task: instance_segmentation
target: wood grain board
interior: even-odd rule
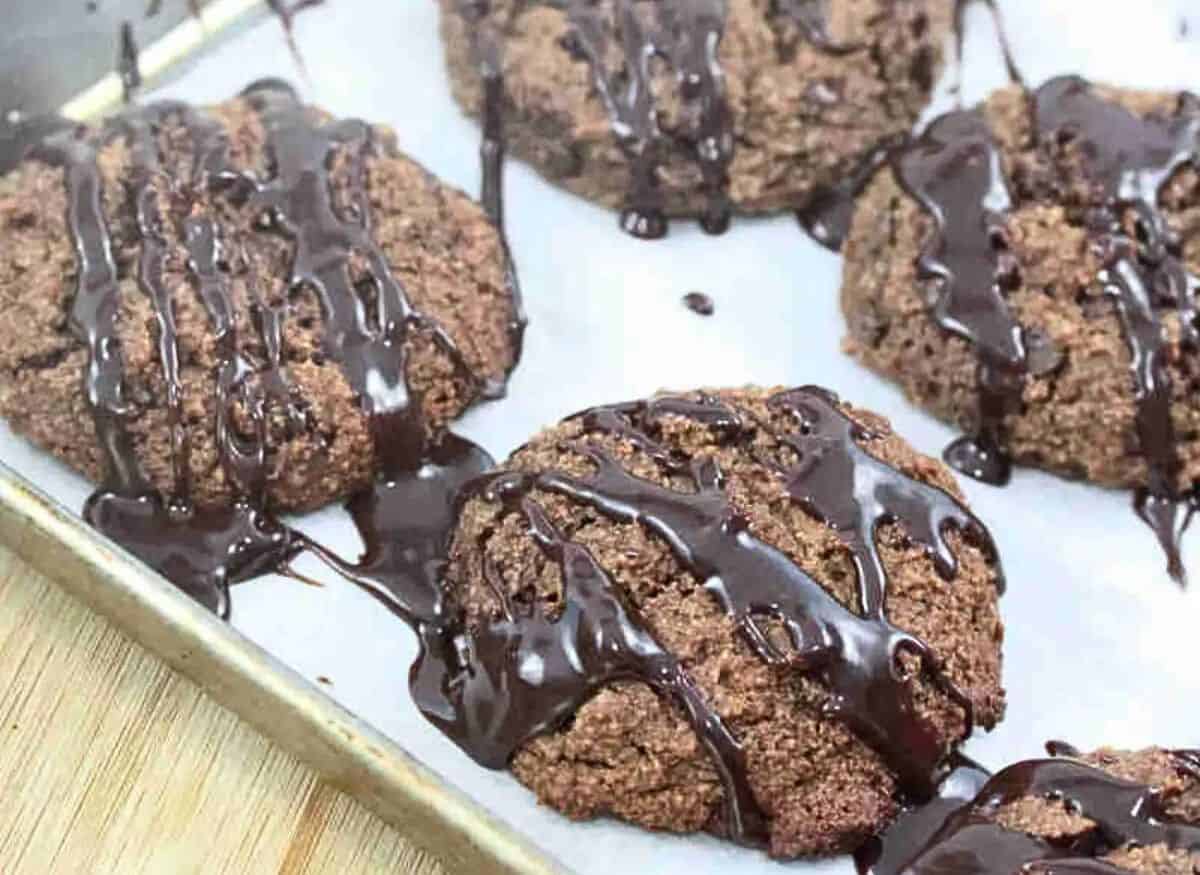
[[[17,873],[290,873],[442,873],[442,867],[355,801],[325,783],[308,768],[209,698],[206,694],[5,549],[0,547],[0,798],[5,815],[0,826],[0,873]]]

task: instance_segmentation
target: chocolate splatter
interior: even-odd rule
[[[202,193],[220,194],[269,218],[269,230],[293,243],[290,285],[310,287],[319,297],[325,317],[324,355],[340,363],[368,418],[381,476],[369,491],[352,498],[348,506],[358,522],[369,516],[387,551],[404,551],[407,537],[425,544],[428,525],[449,518],[443,493],[491,464],[485,452],[453,436],[432,434],[420,414],[420,404],[407,381],[407,339],[411,330],[431,336],[481,398],[499,395],[503,384],[478,378],[446,333],[412,305],[372,237],[364,180],[364,162],[380,150],[370,126],[358,121],[316,123],[285,82],[258,82],[244,93],[264,121],[269,174],[260,179],[229,164],[227,138],[220,124],[180,103],[160,103],[126,112],[105,124],[97,139],[82,128],[56,134],[39,146],[33,157],[64,169],[69,204],[68,224],[80,267],[69,327],[89,351],[84,387],[104,461],[105,480],[85,507],[85,518],[214,611],[229,614],[228,585],[283,568],[309,542],[277,521],[265,503],[267,413],[278,410],[291,428],[304,428],[307,412],[299,406],[282,361],[282,337],[287,304],[270,305],[254,291],[253,323],[265,362],[254,364],[239,354],[228,279],[221,264],[222,230],[216,219],[193,211]],[[158,355],[163,376],[174,479],[171,495],[158,495],[141,472],[126,421],[133,409],[126,398],[118,330],[119,288],[109,229],[102,210],[102,178],[96,162],[100,146],[117,138],[129,144],[130,191],[141,247],[136,271],[139,289],[150,299],[157,323]],[[173,297],[162,276],[169,232],[183,240],[192,281],[210,319],[218,351],[215,430],[220,463],[238,496],[229,507],[198,509],[190,499],[188,435],[184,427]],[[160,162],[159,136],[169,123],[181,124],[192,141],[191,175],[184,178]],[[328,169],[337,150],[350,161],[352,216],[334,209]],[[363,258],[374,293],[371,307],[351,277],[351,253]],[[499,156],[485,165],[486,186],[499,198]],[[250,436],[234,426],[236,408],[252,423]],[[511,328],[518,343],[524,320],[516,308]],[[180,215],[170,203],[189,205]]]
[[[703,316],[711,316],[715,311],[715,306],[711,297],[701,292],[689,292],[684,295],[681,300],[685,307],[697,314]]]
[[[934,875],[938,873],[966,871],[986,875],[1030,871],[1121,873],[1127,871],[1098,859],[1111,851],[1126,847],[1164,845],[1172,850],[1200,851],[1200,828],[1174,820],[1165,813],[1158,789],[1125,780],[1079,762],[1056,758],[1026,761],[1010,766],[989,779],[964,805],[905,814],[879,842],[869,844],[855,856],[861,875]],[[1027,798],[1048,799],[1096,825],[1071,841],[1050,841],[1022,832],[1007,830],[993,820],[995,813],[1005,805]],[[1196,751],[1171,752],[1183,770],[1191,770]],[[1072,747],[1051,743],[1047,748],[1053,757],[1078,756]]]

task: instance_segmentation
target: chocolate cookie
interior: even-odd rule
[[[1200,101],[1195,96],[1118,90],[1067,77],[1049,81],[1030,93],[1014,87],[996,93],[980,106],[936,119],[918,140],[896,152],[861,198],[847,243],[842,302],[849,329],[846,349],[870,367],[899,382],[913,401],[969,432],[947,450],[947,460],[965,472],[992,482],[1007,480],[1009,460],[1108,485],[1138,489],[1137,511],[1154,527],[1169,555],[1172,572],[1180,575],[1177,538],[1189,515],[1200,473],[1200,372],[1195,297],[1200,269]]]
[[[522,0],[441,0],[444,43],[455,98],[472,114],[480,114],[483,100],[472,44],[479,33],[495,43],[505,75],[504,110],[511,148],[550,179],[580,195],[623,211],[622,227],[641,237],[665,235],[667,216],[699,217],[709,232],[725,228],[730,212],[765,213],[799,208],[846,179],[883,144],[907,133],[927,101],[943,62],[943,49],[953,19],[952,0],[665,0],[651,4],[625,0],[533,2]]]
[[[519,352],[523,319],[502,233],[499,176],[502,143],[489,140],[485,155],[487,211],[398,153],[389,131],[304,106],[285,83],[265,80],[230,102],[203,110],[172,102],[129,109],[97,128],[78,127],[50,135],[0,185],[0,294],[11,317],[0,328],[0,412],[16,429],[101,485],[85,506],[84,517],[205,604],[225,614],[229,584],[285,567],[305,541],[274,518],[279,510],[305,510],[353,493],[352,510],[377,506],[399,534],[412,519],[442,519],[451,483],[487,465],[486,453],[444,437],[443,426],[476,400],[499,394]]]
[[[454,645],[420,625],[424,653],[412,673],[413,694],[425,714],[481,764],[510,770],[544,802],[577,820],[612,815],[646,827],[681,832],[704,830],[787,857],[849,851],[888,822],[904,799],[928,796],[947,756],[976,724],[991,728],[1004,713],[997,599],[1003,583],[989,534],[966,507],[947,467],[912,450],[879,416],[843,404],[823,389],[745,389],[672,395],[585,411],[536,436],[493,473],[467,487],[444,579],[445,597],[459,606],[462,627]]]
[[[971,764],[957,771],[939,800],[906,814],[880,839],[867,844],[857,855],[862,875],[932,875],[951,872],[969,872],[981,875],[1014,875],[1019,872],[1172,875],[1191,875],[1200,870],[1200,751],[1151,748],[1134,752],[1103,749],[1084,755],[1064,743],[1046,745],[1053,758],[1019,762],[991,776]]]
[[[446,424],[503,379],[518,353],[511,327],[515,312],[502,240],[482,208],[399,153],[388,130],[337,120],[314,108],[302,108],[283,91],[261,91],[202,111],[171,103],[130,110],[103,125],[50,138],[31,159],[0,181],[0,293],[10,317],[0,326],[0,413],[17,430],[98,483],[109,473],[89,407],[89,391],[107,392],[120,409],[132,455],[151,486],[166,496],[205,507],[229,503],[241,491],[223,455],[221,430],[231,429],[247,440],[262,432],[266,497],[274,508],[306,511],[366,485],[378,466],[359,377],[343,369],[347,348],[364,345],[384,311],[407,350],[407,367],[394,389],[413,393],[428,431]],[[335,281],[341,265],[320,263],[339,246],[313,216],[323,209],[353,232],[342,285]],[[311,125],[306,139],[285,145],[286,126]],[[328,157],[327,177],[304,165],[304,149],[317,150],[315,169]],[[110,345],[89,359],[89,343],[111,328]],[[111,368],[112,382],[100,387],[88,369]],[[312,266],[298,265],[297,253],[307,249]],[[258,179],[264,194],[250,191]]]

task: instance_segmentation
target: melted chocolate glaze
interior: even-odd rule
[[[711,297],[701,292],[689,292],[683,296],[682,301],[685,306],[690,310],[695,313],[702,316],[711,316],[715,311],[715,306]]]
[[[717,57],[726,15],[724,0],[668,0],[654,5],[649,15],[631,0],[617,0],[615,5],[624,69],[611,75],[604,62],[610,51],[605,13],[586,0],[565,0],[570,29],[567,49],[590,65],[596,92],[608,111],[614,133],[630,164],[631,188],[626,206],[621,215],[621,227],[634,236],[652,240],[666,235],[667,224],[657,180],[658,167],[674,145],[658,124],[658,110],[651,83],[651,66],[656,57],[674,68],[682,98],[697,105],[699,122],[690,149],[703,177],[709,205],[700,224],[709,233],[721,233],[729,226],[730,208],[725,192],[728,166],[733,154],[732,122],[725,100],[723,75]]]
[[[266,362],[256,365],[239,354],[229,283],[222,266],[222,230],[217,220],[192,210],[202,192],[215,192],[262,211],[272,231],[294,242],[290,284],[315,290],[325,315],[324,354],[340,363],[369,420],[381,476],[370,491],[352,499],[349,508],[365,533],[390,539],[384,552],[428,549],[430,519],[448,520],[439,492],[482,470],[490,461],[480,449],[468,452],[459,438],[431,435],[406,376],[408,331],[421,330],[434,338],[480,395],[498,395],[503,385],[476,377],[447,334],[413,306],[371,236],[369,211],[363,184],[365,160],[378,152],[371,127],[356,121],[316,124],[287,84],[272,80],[253,84],[245,93],[264,121],[271,174],[262,180],[228,163],[228,141],[220,124],[179,103],[164,103],[125,112],[105,125],[98,143],[122,138],[129,146],[129,192],[141,245],[136,280],[155,311],[174,474],[172,494],[159,496],[142,474],[125,420],[131,409],[126,401],[117,320],[119,292],[110,234],[101,205],[103,182],[97,163],[98,145],[81,129],[57,133],[38,147],[34,157],[63,169],[68,197],[68,224],[80,266],[69,326],[90,351],[83,383],[105,464],[106,480],[85,506],[85,519],[212,609],[228,615],[228,585],[283,567],[309,542],[274,519],[265,501],[267,411],[280,410],[289,428],[304,429],[307,418],[283,366],[282,339],[287,306],[265,303],[253,288],[252,322]],[[218,352],[215,429],[220,463],[239,496],[229,507],[198,509],[190,499],[188,439],[182,416],[183,397],[172,291],[163,280],[169,233],[183,240],[191,280],[211,321]],[[193,159],[188,177],[163,164],[159,139],[166,124],[182,124],[191,139]],[[329,171],[337,149],[351,161],[350,216],[334,208]],[[490,214],[498,218],[502,149],[485,146],[485,187],[491,194]],[[352,252],[364,259],[376,293],[371,315],[349,271]],[[235,425],[235,409],[251,420],[253,435],[241,434]],[[517,347],[524,322],[518,306],[511,326]],[[181,200],[190,206],[179,218],[170,203]],[[516,301],[515,271],[508,275]]]
[[[881,141],[854,166],[840,182],[818,188],[795,213],[803,228],[818,243],[834,252],[840,251],[849,233],[857,199],[874,177],[877,171],[910,143],[908,134],[899,134]],[[999,10],[994,0],[979,0],[988,6],[996,22],[999,42],[1010,81],[1024,87],[1024,80],[1015,62]],[[962,74],[966,8],[975,0],[956,0],[954,20],[957,71],[960,79]],[[977,469],[995,467],[995,459],[982,457],[975,445],[975,458],[965,463]],[[791,6],[813,9],[820,5],[812,0],[790,0]],[[819,40],[809,31],[809,39],[820,46]],[[1002,470],[993,470],[992,477],[1001,477]],[[796,15],[798,21],[803,20],[804,14]],[[961,91],[956,83],[954,93]],[[782,5],[789,0],[778,0]]]
[[[692,418],[696,402],[661,401],[643,408],[605,408],[585,414],[585,428],[612,432],[646,450],[668,471],[687,474],[696,488],[695,494],[679,493],[626,473],[613,458],[585,444],[575,448],[596,463],[597,475],[585,480],[550,473],[538,477],[537,488],[565,495],[619,521],[640,523],[668,543],[679,561],[699,579],[733,619],[759,656],[770,663],[816,673],[832,691],[827,713],[843,720],[895,769],[907,791],[916,797],[931,791],[930,779],[946,748],[916,715],[907,680],[898,674],[898,653],[917,654],[929,679],[962,707],[968,735],[974,713],[969,699],[944,675],[934,654],[918,639],[893,627],[882,613],[887,588],[872,536],[878,523],[898,520],[912,538],[939,553],[942,573],[954,575],[954,563],[941,541],[941,529],[960,524],[987,540],[982,526],[945,493],[918,485],[866,454],[845,445],[863,436],[838,409],[832,395],[812,386],[776,395],[770,403],[795,415],[798,431],[773,437],[800,457],[796,467],[779,470],[794,500],[839,531],[854,554],[859,577],[860,615],[844,608],[782,553],[752,537],[722,491],[722,473],[706,458],[682,466],[646,435],[655,418],[667,413]],[[699,402],[709,409],[699,421],[718,422],[718,430],[742,439],[749,434],[736,413],[716,401]],[[769,641],[758,620],[767,616],[783,621],[794,649],[785,654]]]
[[[614,134],[630,166],[630,187],[619,225],[633,236],[653,240],[667,235],[668,224],[658,180],[659,167],[670,154],[688,154],[700,171],[708,204],[699,224],[710,234],[724,233],[730,224],[732,209],[727,193],[729,167],[735,147],[732,117],[725,98],[724,77],[718,56],[727,14],[727,0],[662,0],[653,4],[640,4],[632,0],[615,0],[616,36],[622,58],[622,68],[610,72],[605,62],[611,53],[608,13],[589,0],[540,0],[565,10],[570,27],[563,47],[589,66],[595,91],[606,108]],[[828,33],[824,0],[776,0],[769,13],[793,19],[809,43],[828,53],[845,54],[863,47],[837,43]],[[679,97],[696,108],[696,128],[688,133],[664,131],[659,124],[659,109],[651,83],[653,62],[658,59],[674,70]],[[486,17],[489,0],[463,0],[460,8],[466,20],[476,28]]]
[[[877,171],[888,162],[894,151],[909,141],[908,134],[900,134],[880,142],[871,149],[839,183],[817,188],[805,204],[796,211],[798,221],[813,240],[833,252],[839,252],[849,233],[857,199],[874,177]]]
[[[1198,343],[1196,290],[1200,283],[1181,261],[1181,243],[1158,207],[1158,191],[1180,167],[1200,161],[1200,99],[1184,94],[1172,116],[1139,116],[1097,95],[1088,83],[1074,76],[1049,80],[1030,95],[1036,142],[1054,160],[1072,162],[1093,186],[1083,219],[1105,266],[1098,279],[1113,303],[1130,350],[1139,445],[1148,467],[1148,483],[1134,497],[1137,514],[1153,529],[1167,556],[1170,574],[1183,582],[1179,540],[1194,511],[1196,496],[1181,493],[1175,435],[1170,416],[1171,386],[1167,368],[1168,342],[1158,312],[1167,307],[1179,312],[1183,345],[1194,350]],[[964,473],[987,482],[1005,483],[1010,469],[1003,426],[1005,416],[1019,408],[1026,377],[1052,370],[1062,358],[1042,333],[1023,330],[1006,303],[1006,291],[1020,285],[1020,271],[1005,241],[1005,221],[1014,207],[995,144],[981,110],[957,111],[935,120],[921,137],[892,157],[897,182],[931,217],[935,228],[918,261],[918,274],[933,287],[930,313],[940,327],[970,342],[978,358],[979,413],[977,431],[952,443],[945,460]]]
[[[1157,789],[1127,781],[1085,764],[1062,759],[1043,759],[1017,763],[991,777],[964,805],[906,814],[878,841],[867,845],[855,856],[861,875],[932,875],[949,872],[1007,875],[1017,872],[1123,873],[1127,871],[1096,859],[1113,850],[1129,846],[1165,845],[1173,850],[1200,851],[1200,827],[1173,821],[1164,810]],[[1031,797],[1052,800],[1095,824],[1094,828],[1069,842],[1048,840],[1003,828],[993,820],[995,813],[1007,804]],[[1190,772],[1195,766],[1196,751],[1171,752],[1181,768]],[[1052,743],[1047,747],[1053,756],[1078,756],[1071,747]]]
[[[901,814],[884,832],[869,839],[854,852],[855,862],[861,875],[881,875],[901,872],[914,848],[923,847],[940,829],[947,818],[977,795],[992,775],[988,770],[960,754],[953,754],[946,776],[939,782],[935,796],[923,804],[906,808]]]
[[[1001,166],[999,153],[981,111],[953,112],[934,121],[920,138],[892,158],[896,181],[928,212],[936,227],[918,262],[918,277],[933,286],[931,315],[940,327],[972,343],[979,357],[980,416],[976,434],[956,441],[946,452],[946,461],[961,471],[986,482],[1005,483],[1009,475],[1009,463],[1003,450],[1002,419],[1019,402],[1020,380],[1027,366],[1023,332],[1006,304],[1004,291],[1020,281],[1016,264],[1004,249],[1004,219],[1012,204]]]
[[[601,687],[618,680],[640,680],[676,706],[706,748],[725,789],[724,833],[738,842],[758,845],[766,840],[766,818],[755,801],[738,740],[589,551],[563,536],[536,502],[537,493],[557,493],[621,522],[637,522],[659,536],[736,622],[757,654],[772,664],[820,677],[831,690],[826,712],[844,721],[895,768],[907,793],[917,799],[931,792],[935,773],[952,742],[942,740],[917,714],[910,684],[896,662],[901,651],[921,656],[921,672],[964,710],[964,736],[972,731],[972,701],[952,684],[925,643],[891,625],[882,613],[887,583],[873,543],[878,525],[896,521],[933,556],[941,574],[951,578],[957,568],[943,534],[957,528],[990,550],[990,539],[980,523],[946,493],[911,480],[872,457],[855,444],[873,437],[846,419],[832,395],[811,387],[778,394],[770,403],[796,416],[797,430],[773,437],[798,457],[796,466],[777,469],[796,501],[839,531],[852,549],[860,575],[861,615],[843,607],[784,554],[752,536],[721,488],[722,474],[709,458],[683,459],[660,444],[654,435],[663,416],[684,417],[705,425],[729,441],[748,441],[758,426],[713,397],[671,398],[597,408],[578,415],[585,432],[612,434],[643,451],[668,473],[690,477],[696,492],[678,492],[628,473],[607,453],[581,438],[569,447],[593,461],[597,471],[586,479],[558,473],[499,472],[461,485],[466,476],[488,464],[474,447],[452,438],[440,464],[454,476],[407,475],[395,482],[391,509],[375,498],[351,508],[368,550],[361,561],[351,565],[313,544],[308,546],[351,581],[376,597],[414,629],[421,651],[410,672],[410,690],[421,712],[475,760],[491,768],[504,768],[518,748],[535,736],[557,728]],[[519,611],[505,596],[498,572],[478,544],[482,573],[498,597],[496,616],[468,624],[442,580],[447,531],[452,530],[454,495],[459,505],[476,496],[521,516],[532,539],[563,572],[563,612],[552,620],[539,606]],[[786,652],[770,642],[759,622],[774,616],[787,626],[794,649]],[[402,514],[405,507],[443,510],[435,517]],[[400,518],[396,530],[380,529]]]
[[[1182,583],[1184,576],[1178,541],[1191,516],[1196,497],[1179,494],[1176,440],[1170,414],[1171,387],[1167,367],[1167,339],[1156,310],[1171,305],[1179,311],[1184,343],[1194,351],[1197,344],[1196,279],[1181,261],[1181,243],[1158,208],[1158,191],[1182,165],[1200,163],[1200,99],[1184,93],[1173,117],[1140,117],[1097,96],[1086,82],[1073,76],[1050,81],[1037,90],[1033,101],[1037,136],[1048,147],[1064,135],[1085,160],[1088,178],[1097,186],[1098,202],[1087,219],[1106,258],[1100,279],[1114,303],[1130,351],[1139,443],[1149,471],[1147,486],[1138,491],[1134,501],[1139,516],[1151,526],[1167,554],[1169,572]],[[1127,234],[1122,222],[1127,213],[1132,214],[1137,236]]]

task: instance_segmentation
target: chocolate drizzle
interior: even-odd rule
[[[1055,162],[1069,163],[1068,175],[1082,173],[1090,189],[1083,204],[1074,204],[1104,265],[1098,281],[1112,301],[1130,351],[1139,445],[1148,469],[1147,485],[1135,495],[1136,512],[1155,532],[1167,556],[1170,574],[1184,580],[1178,542],[1194,511],[1195,495],[1181,493],[1175,436],[1170,415],[1169,342],[1158,313],[1165,307],[1179,312],[1183,347],[1194,350],[1198,343],[1196,291],[1200,281],[1183,265],[1181,243],[1158,206],[1159,190],[1185,164],[1196,164],[1200,145],[1200,99],[1183,94],[1174,114],[1139,116],[1097,95],[1088,83],[1074,76],[1049,80],[1031,94],[1031,105],[1037,145]],[[987,482],[1004,483],[1010,469],[1002,420],[1019,409],[1025,380],[1056,367],[1061,358],[1041,332],[1024,331],[1007,305],[1006,292],[1021,285],[1019,267],[1007,246],[1005,224],[1014,207],[996,145],[981,110],[956,111],[933,121],[923,136],[892,158],[898,184],[931,216],[935,228],[918,261],[918,276],[933,286],[930,314],[940,327],[970,342],[978,358],[979,416],[975,432],[952,443],[945,459],[961,471]]]
[[[881,167],[888,162],[893,152],[909,141],[908,134],[899,134],[882,141],[872,148],[846,176],[836,184],[818,187],[796,212],[798,221],[813,240],[833,252],[840,251],[849,233],[858,196],[863,192]]]
[[[178,420],[180,393],[170,297],[162,281],[162,217],[158,210],[156,125],[170,115],[185,113],[178,105],[164,104],[128,114],[106,125],[100,142],[122,135],[131,141],[132,198],[143,245],[138,267],[138,283],[153,302],[159,329],[159,351],[167,387],[176,493],[164,501],[142,474],[125,420],[132,409],[125,397],[118,325],[119,289],[109,230],[102,209],[102,179],[97,165],[98,147],[87,140],[86,130],[78,129],[53,135],[35,150],[33,157],[63,168],[68,198],[68,225],[80,265],[70,320],[71,331],[90,350],[83,384],[106,472],[103,485],[87,500],[84,519],[138,556],[207,607],[224,615],[228,613],[228,585],[270,571],[294,550],[288,532],[260,508],[241,498],[225,508],[199,510],[192,505],[187,494],[186,445]]]
[[[1134,496],[1138,515],[1153,529],[1167,555],[1170,574],[1181,582],[1185,579],[1178,542],[1191,517],[1196,498],[1180,494],[1176,438],[1170,415],[1171,387],[1167,364],[1167,338],[1157,312],[1163,306],[1175,307],[1180,316],[1183,344],[1194,352],[1197,345],[1196,279],[1181,261],[1181,243],[1158,207],[1159,190],[1180,167],[1200,161],[1200,98],[1182,94],[1175,114],[1170,117],[1136,115],[1097,96],[1083,79],[1067,77],[1046,82],[1034,95],[1036,133],[1043,144],[1068,141],[1072,150],[1083,157],[1087,179],[1097,187],[1097,200],[1086,219],[1105,261],[1100,280],[1113,302],[1130,350],[1139,444],[1148,469],[1147,485]],[[1128,233],[1125,218],[1131,218],[1134,232]]]
[[[707,204],[699,223],[710,234],[724,233],[730,224],[732,207],[728,194],[728,172],[735,148],[733,121],[726,99],[724,77],[718,55],[727,17],[727,0],[661,0],[648,4],[618,0],[613,5],[614,22],[608,20],[610,13],[590,0],[541,0],[565,11],[569,26],[563,47],[589,66],[593,86],[609,117],[612,131],[629,165],[630,186],[619,224],[631,235],[645,239],[662,238],[668,231],[667,211],[659,184],[659,169],[670,156],[687,155],[699,170]],[[824,0],[778,0],[769,13],[792,19],[806,40],[820,51],[844,55],[864,46],[837,43],[828,32]],[[655,61],[661,61],[674,71],[679,98],[691,109],[695,121],[689,131],[663,129],[653,82]],[[459,6],[465,20],[475,30],[488,17],[489,0],[465,0]],[[622,67],[610,71],[607,61],[614,53],[612,41],[616,41]]]
[[[880,140],[838,183],[818,187],[796,212],[800,224],[815,241],[831,251],[840,251],[850,231],[857,199],[881,167],[890,162],[895,163],[896,156],[906,151],[936,148],[927,131],[924,144],[910,144],[910,135],[902,133]],[[963,460],[967,466],[980,470],[990,470],[993,478],[1005,478],[1004,465],[996,463],[994,448],[983,449],[987,440],[980,435],[975,441],[960,448],[960,454],[970,457]],[[999,41],[1010,82],[1024,87],[1024,80],[1014,60],[1000,13],[994,0],[979,0],[988,6],[996,23]],[[819,33],[804,24],[822,4],[816,0],[776,0],[783,6],[794,8],[793,16],[805,29],[814,45],[822,45]],[[960,80],[962,75],[966,9],[974,0],[956,0],[954,18],[957,72]],[[856,46],[842,46],[840,51],[852,51]],[[953,90],[957,96],[961,90],[957,83]],[[970,126],[971,122],[963,120],[958,123]],[[1005,389],[997,386],[1002,396]]]
[[[658,184],[658,168],[673,145],[661,129],[651,80],[653,60],[660,59],[674,68],[681,98],[698,106],[698,126],[688,145],[701,172],[708,204],[700,225],[710,233],[721,233],[728,228],[731,209],[726,195],[727,171],[734,147],[732,124],[724,93],[724,79],[717,56],[726,18],[725,0],[667,0],[653,5],[651,15],[641,11],[633,0],[616,0],[617,30],[624,58],[624,72],[610,75],[604,62],[610,50],[604,13],[586,0],[565,0],[569,23],[568,50],[589,64],[596,92],[609,114],[614,134],[630,164],[631,186],[628,201],[620,219],[622,228],[636,237],[651,239],[666,236],[667,221]]]
[[[1028,871],[1096,873],[1123,873],[1127,871],[1098,859],[1111,851],[1130,846],[1144,847],[1162,844],[1173,850],[1200,852],[1200,827],[1174,821],[1163,809],[1160,793],[1154,788],[1121,779],[1082,763],[1057,758],[1020,762],[991,777],[970,800],[942,815],[940,824],[933,827],[930,811],[905,815],[888,832],[882,841],[869,845],[856,855],[860,873],[867,875],[926,875],[955,871],[1000,875]],[[1059,838],[1052,842],[1023,832],[1009,831],[994,821],[994,814],[1006,805],[1029,797],[1052,801],[1095,825],[1070,841]],[[1196,751],[1170,752],[1182,770],[1192,772]],[[1072,748],[1048,745],[1051,755],[1077,756]]]
[[[424,648],[409,678],[414,698],[426,717],[484,766],[504,769],[517,749],[534,736],[556,728],[602,687],[617,680],[640,680],[678,707],[709,753],[725,789],[725,832],[733,841],[762,845],[766,838],[765,819],[749,786],[742,748],[674,656],[665,650],[586,547],[565,539],[528,494],[537,486],[531,475],[503,473],[478,480],[465,494],[502,502],[508,511],[521,514],[533,539],[563,575],[563,613],[552,621],[537,607],[519,615],[512,604],[502,599],[502,617],[468,632],[420,624],[416,627]]]
[[[771,436],[799,459],[794,466],[775,469],[795,501],[839,531],[854,555],[860,583],[860,614],[845,608],[783,553],[754,537],[723,491],[723,474],[710,458],[683,459],[654,438],[663,417],[682,417],[698,422],[730,442],[747,443],[761,425],[711,396],[663,399],[587,410],[578,416],[585,434],[610,434],[647,454],[666,474],[689,478],[696,491],[681,492],[629,474],[609,453],[582,437],[568,446],[594,463],[594,475],[581,479],[558,472],[490,474],[459,488],[464,469],[487,464],[462,442],[443,445],[452,479],[422,475],[399,482],[399,499],[390,511],[370,502],[350,506],[368,549],[361,562],[352,565],[311,543],[309,548],[411,625],[420,642],[420,653],[410,672],[410,690],[421,712],[478,762],[501,769],[527,740],[558,727],[604,685],[620,680],[641,680],[678,708],[708,752],[725,789],[724,833],[747,845],[765,842],[766,821],[749,784],[742,750],[733,733],[589,551],[561,534],[535,499],[540,492],[558,494],[620,522],[638,523],[659,537],[733,619],[757,655],[778,668],[812,674],[830,689],[826,715],[840,719],[885,758],[913,799],[931,793],[935,773],[952,742],[941,739],[917,714],[910,683],[898,661],[901,652],[919,656],[922,674],[961,707],[966,736],[972,727],[972,702],[944,673],[926,644],[891,625],[883,613],[887,582],[874,544],[879,524],[896,522],[931,554],[940,573],[952,578],[957,567],[943,535],[957,529],[991,551],[991,540],[979,522],[946,493],[911,480],[863,451],[856,442],[875,438],[845,417],[832,394],[810,387],[777,394],[770,404],[796,417],[797,430]],[[481,572],[498,598],[493,619],[467,622],[442,581],[446,532],[452,530],[451,498],[499,503],[504,514],[519,514],[530,536],[563,573],[562,614],[551,619],[541,607],[519,608],[509,600],[482,543],[477,545]],[[422,524],[413,516],[393,532],[379,529],[405,506],[445,510]],[[793,649],[773,644],[761,623],[770,617],[784,623]],[[412,500],[412,489],[434,490],[439,498]]]
[[[84,387],[104,461],[105,481],[85,507],[85,518],[214,611],[229,614],[228,585],[284,567],[308,541],[276,521],[267,503],[267,415],[276,409],[289,429],[304,429],[307,415],[289,381],[281,352],[288,305],[265,302],[252,285],[252,323],[265,361],[252,363],[239,352],[233,304],[222,253],[222,230],[217,220],[195,209],[202,193],[214,193],[267,218],[266,230],[294,243],[290,287],[313,289],[325,315],[324,354],[340,363],[367,416],[381,476],[372,489],[349,502],[357,522],[373,514],[373,532],[396,540],[385,549],[404,552],[408,533],[420,544],[438,498],[430,497],[490,464],[485,453],[456,438],[431,433],[406,377],[410,331],[432,338],[478,396],[493,397],[502,391],[502,381],[478,378],[446,333],[412,305],[372,237],[364,183],[366,159],[379,153],[371,127],[358,121],[318,124],[286,84],[268,80],[248,88],[246,97],[263,118],[270,175],[262,180],[232,167],[222,125],[181,104],[165,103],[128,111],[107,123],[94,143],[83,129],[60,133],[45,141],[33,156],[63,169],[68,197],[68,225],[80,265],[69,326],[89,351]],[[174,475],[170,495],[158,495],[141,471],[126,420],[133,409],[126,399],[118,325],[119,287],[110,234],[102,208],[102,179],[97,162],[99,148],[117,138],[127,142],[130,166],[128,191],[140,244],[136,281],[154,309]],[[220,463],[237,496],[228,507],[197,508],[190,498],[188,437],[183,418],[184,387],[180,380],[174,294],[163,279],[171,239],[181,239],[190,277],[210,319],[217,346],[215,435]],[[159,140],[166,125],[180,123],[192,141],[191,171],[186,177],[162,164]],[[347,216],[335,209],[329,176],[335,152],[349,161],[350,203]],[[495,150],[484,168],[492,215],[498,217],[500,153]],[[516,349],[525,322],[517,306],[511,328]],[[351,279],[351,257],[363,259],[368,276]],[[361,292],[363,281],[372,284],[373,308]],[[250,435],[239,430],[238,419],[252,423]],[[515,272],[508,270],[515,301]]]
[[[1012,204],[996,145],[980,110],[953,112],[934,121],[920,138],[892,158],[896,181],[929,213],[935,229],[918,262],[918,278],[933,285],[931,316],[939,326],[973,344],[979,358],[978,382],[980,394],[979,423],[975,434],[955,441],[945,453],[946,461],[966,474],[991,483],[1006,483],[1011,468],[1003,448],[1002,418],[1019,403],[1022,378],[1028,366],[1024,335],[1006,303],[1004,292],[1020,281],[1016,264],[1004,247],[1004,220]]]

